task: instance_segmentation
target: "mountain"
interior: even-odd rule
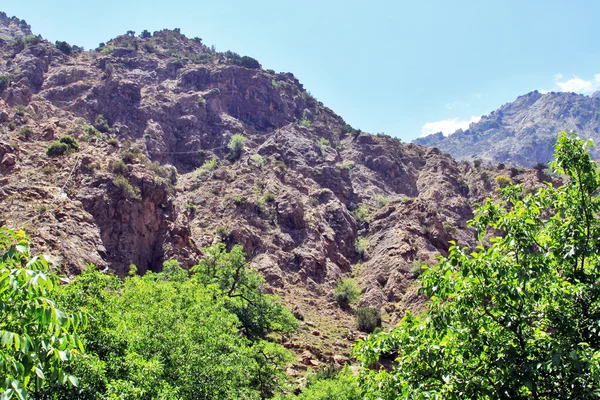
[[[459,130],[446,137],[440,133],[417,139],[413,143],[429,146],[434,146],[458,159],[471,161],[478,159],[491,163],[505,163],[513,165],[530,167],[538,163],[546,163],[551,160],[558,132],[562,130],[577,132],[582,138],[590,138],[596,141],[600,140],[600,99],[597,93],[591,96],[562,92],[553,92],[541,94],[537,90],[517,98],[514,102],[506,104],[490,114],[482,117],[479,122],[471,124],[467,130]],[[592,149],[592,156],[600,157],[600,149]]]
[[[88,52],[64,42],[53,44],[33,34],[25,21],[0,15],[0,226],[25,229],[32,237],[35,250],[53,255],[65,273],[73,275],[92,267],[125,275],[134,263],[139,273],[161,270],[164,260],[175,258],[189,268],[201,257],[203,248],[217,242],[242,244],[252,266],[266,278],[269,292],[279,295],[306,326],[285,345],[328,363],[335,355],[347,354],[357,333],[353,315],[340,309],[333,300],[334,285],[344,276],[355,276],[363,293],[358,306],[371,305],[382,311],[384,323],[391,324],[401,318],[406,308],[417,308],[425,300],[417,295],[420,265],[437,262],[435,256],[446,254],[452,239],[463,245],[476,246],[476,235],[467,225],[476,204],[496,195],[496,177],[505,175],[531,189],[548,179],[537,171],[487,168],[458,162],[438,150],[356,130],[311,95],[292,74],[263,69],[257,60],[231,52],[217,52],[204,45],[199,38],[189,39],[177,30],[123,34]],[[334,361],[347,362],[342,356]]]

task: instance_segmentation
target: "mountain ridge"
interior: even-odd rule
[[[551,160],[558,132],[564,130],[577,132],[582,138],[600,140],[600,99],[597,92],[590,96],[566,92],[549,92],[543,94],[536,90],[518,97],[515,101],[505,104],[491,113],[482,117],[480,121],[472,124],[465,130],[459,130],[448,136],[438,134],[416,139],[413,143],[430,146],[434,146],[460,160],[472,161],[479,159],[489,163],[505,163],[517,166],[531,167],[538,163],[546,163]],[[600,154],[597,150],[592,150],[592,156],[598,158]]]

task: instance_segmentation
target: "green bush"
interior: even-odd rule
[[[329,140],[325,138],[319,138],[319,140],[317,142],[317,146],[320,152],[323,153],[325,148],[331,146],[331,144]]]
[[[128,164],[132,164],[136,162],[137,160],[136,154],[130,151],[125,151],[120,154],[120,158],[124,163]]]
[[[121,160],[116,160],[112,165],[112,172],[117,174],[121,174],[122,175],[127,173],[129,169],[129,167]]]
[[[2,93],[9,85],[11,81],[11,76],[9,75],[0,75],[0,93]]]
[[[127,199],[134,200],[141,200],[140,188],[132,185],[124,176],[121,175],[113,179],[112,183],[120,190],[121,194]]]
[[[353,214],[357,223],[369,222],[370,220],[369,212],[365,205],[361,205],[355,210],[354,210]]]
[[[247,200],[244,195],[239,195],[232,198],[233,203],[237,206],[240,206],[246,204]]]
[[[94,123],[93,125],[96,129],[102,133],[106,133],[110,131],[110,126],[109,126],[107,121],[103,115],[99,114],[96,118]]]
[[[252,162],[258,167],[261,168],[263,167],[265,163],[265,158],[258,154],[253,154],[251,157]]]
[[[260,67],[260,63],[255,59],[251,57],[247,56],[243,56],[240,61],[240,65],[246,68],[255,69],[259,69]]]
[[[55,157],[60,156],[64,154],[69,151],[69,146],[66,144],[58,141],[54,141],[56,142],[51,143],[47,149],[46,154],[51,157]]]
[[[246,142],[246,138],[243,135],[239,134],[234,134],[231,138],[227,146],[230,151],[232,156],[236,158],[238,158],[241,154],[244,148]]]
[[[361,238],[356,240],[355,247],[356,252],[363,258],[366,254],[366,250],[369,244],[369,240],[365,238]]]
[[[341,171],[346,171],[350,172],[355,166],[354,162],[352,161],[343,161],[345,162],[337,163],[335,167]]]
[[[361,292],[356,283],[353,279],[349,278],[345,278],[338,282],[336,286],[334,294],[334,298],[340,307],[344,308],[348,308],[350,305],[355,303],[360,297]]]
[[[500,175],[495,178],[496,184],[499,186],[497,187],[503,188],[512,184],[511,180],[507,177],[503,175]]]
[[[276,197],[274,193],[270,192],[266,192],[263,197],[265,201],[270,203],[275,201]]]
[[[140,33],[140,37],[143,38],[150,38],[152,36],[150,32],[148,30],[144,30]]]
[[[66,144],[71,150],[75,151],[79,149],[79,145],[76,139],[75,140],[72,136],[66,135],[62,136],[59,140],[60,142]]]
[[[330,377],[316,377],[309,376],[309,381],[306,388],[296,395],[289,395],[285,397],[276,397],[277,400],[293,399],[300,400],[363,400],[364,398],[357,381],[349,367],[346,367],[338,373]]]
[[[381,195],[377,195],[375,198],[377,208],[382,208],[389,204],[389,199],[385,196]]]
[[[40,37],[33,35],[28,35],[23,38],[25,45],[30,46],[36,45],[40,43],[41,43],[42,39]]]
[[[368,333],[372,333],[376,328],[381,327],[382,320],[381,319],[381,315],[377,309],[373,307],[362,307],[356,310],[356,316],[357,326],[359,330]]]
[[[70,55],[71,54],[73,49],[71,45],[68,42],[64,41],[56,41],[55,44],[56,48],[66,55]]]

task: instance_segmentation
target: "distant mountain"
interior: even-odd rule
[[[593,139],[596,143],[600,141],[600,93],[597,92],[590,96],[562,92],[541,94],[537,90],[517,98],[514,102],[506,104],[490,114],[481,118],[479,122],[471,124],[467,130],[459,130],[447,137],[439,133],[416,139],[413,143],[429,146],[434,146],[460,160],[470,160],[479,159],[493,163],[505,163],[520,166],[531,166],[539,162],[549,162],[552,158],[553,148],[558,132],[564,130],[577,132],[580,136]],[[600,157],[600,149],[592,149],[592,156]]]

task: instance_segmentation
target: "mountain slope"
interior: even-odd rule
[[[546,163],[552,159],[553,150],[558,132],[564,130],[577,132],[581,137],[594,139],[597,143],[600,138],[600,99],[597,95],[587,96],[573,93],[553,92],[543,94],[535,91],[519,97],[513,102],[504,105],[490,114],[481,118],[479,122],[471,124],[467,130],[459,130],[446,138],[440,133],[415,140],[414,143],[430,146],[434,146],[460,160],[471,160],[480,159],[494,163],[506,163],[518,166],[532,166],[539,162]],[[596,148],[591,154],[597,158],[600,154]]]
[[[267,279],[270,291],[281,296],[308,327],[289,340],[288,347],[310,351],[322,361],[330,361],[336,353],[347,354],[356,334],[352,315],[339,309],[332,300],[333,287],[344,276],[356,276],[363,292],[360,304],[379,307],[384,313],[384,322],[392,323],[402,316],[406,307],[417,307],[423,300],[416,295],[420,265],[436,262],[435,256],[447,253],[450,239],[471,247],[477,243],[474,233],[467,225],[476,204],[495,194],[495,176],[506,175],[532,189],[546,178],[532,171],[486,169],[456,162],[440,151],[352,129],[339,116],[312,97],[292,74],[263,70],[255,60],[230,52],[218,53],[173,29],[140,36],[130,33],[115,38],[93,52],[51,44],[32,35],[28,24],[0,13],[0,30],[13,36],[0,42],[0,139],[0,225],[24,229],[35,238],[36,250],[54,255],[66,273],[75,275],[89,264],[124,275],[134,263],[140,272],[160,270],[165,259],[176,258],[189,268],[202,256],[202,248],[218,241],[242,244],[252,265]],[[78,141],[79,149],[50,157],[46,151],[67,134]],[[227,147],[234,135],[243,135],[245,142],[239,153]]]

